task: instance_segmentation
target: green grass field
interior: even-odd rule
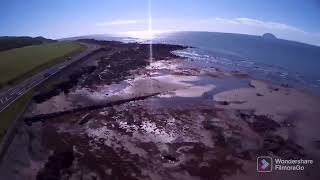
[[[56,42],[58,43],[53,43],[31,46],[4,51],[0,52],[0,87],[6,85],[14,84],[39,72],[51,66],[64,60],[69,56],[75,55],[85,49],[85,47],[77,43],[63,42]]]
[[[7,108],[1,112],[0,113],[0,143],[6,132],[8,129],[13,123],[16,118],[18,118],[19,115],[24,112],[28,103],[31,99],[34,92],[32,89],[31,91],[30,91],[21,97]]]

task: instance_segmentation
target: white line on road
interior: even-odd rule
[[[57,68],[58,67],[62,64],[56,65],[51,68],[50,68],[31,77],[27,80],[20,83],[20,84],[13,88],[10,88],[7,92],[10,96],[6,96],[4,100],[4,98],[1,99],[1,103],[4,104],[8,101],[8,104],[1,108],[0,106],[0,112],[1,112],[9,106],[19,98],[25,94],[30,90],[43,82],[53,76],[57,73],[63,69]],[[64,67],[66,67],[71,64],[81,59],[87,55],[91,53],[96,50],[98,50],[96,48],[92,48],[92,50],[89,46],[89,51],[86,52],[88,53],[82,53],[75,57],[74,56],[74,60],[70,62],[64,64]],[[50,73],[48,76],[44,77],[42,76],[50,71],[53,70],[53,73]],[[13,98],[12,95],[16,93],[17,90],[18,92],[19,93],[15,96],[14,97],[14,99],[10,101],[9,101],[12,98]],[[20,88],[23,87],[24,85],[24,88]],[[13,92],[9,92],[12,91],[13,89]]]

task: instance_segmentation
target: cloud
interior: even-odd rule
[[[297,27],[280,22],[268,21],[263,21],[258,19],[245,17],[226,18],[220,17],[211,17],[213,18],[199,19],[191,19],[193,18],[187,20],[183,19],[170,18],[164,19],[152,19],[152,28],[154,32],[159,31],[167,31],[171,30],[178,31],[207,31],[216,32],[235,33],[255,35],[259,36],[265,33],[272,33],[279,38],[307,43],[316,45],[320,45],[320,33],[314,32],[309,32]],[[136,20],[125,20],[107,21],[96,24],[99,31],[107,33],[112,33],[139,32],[139,31],[143,32],[148,31],[148,19],[138,19]],[[152,36],[147,33],[134,33],[134,35],[145,36]],[[113,27],[107,29],[104,27]]]
[[[230,19],[218,17],[216,17],[214,18],[200,21],[203,22],[209,22],[217,24],[221,23],[224,24],[236,25],[249,26],[257,28],[271,29],[279,30],[283,30],[294,31],[307,34],[305,31],[296,27],[288,25],[283,23],[273,22],[263,21],[255,19],[243,17],[236,18]]]
[[[140,21],[136,20],[117,20],[115,21],[102,22],[95,24],[98,26],[110,26],[121,25],[136,24]]]
[[[306,32],[296,27],[288,25],[282,23],[274,22],[267,22],[255,19],[247,18],[234,18],[236,19],[232,21],[234,21],[245,25],[251,26],[262,27],[272,29],[287,30],[299,32],[303,33],[307,33]],[[227,22],[229,21],[224,21]]]
[[[223,22],[233,24],[239,24],[239,22],[234,20],[223,18],[217,17],[213,19],[219,22]]]
[[[183,26],[188,28],[192,30],[201,31],[211,31],[232,33],[236,33],[256,35],[261,35],[265,33],[271,33],[275,34],[279,38],[297,41],[303,42],[320,46],[320,32],[308,32],[298,27],[297,27],[283,23],[277,22],[268,21],[264,21],[252,18],[242,17],[232,18],[228,18],[214,17],[207,19],[203,19],[199,21],[194,20],[192,23],[195,28],[189,26],[183,25]]]
[[[155,37],[159,34],[167,32],[171,32],[171,30],[154,30],[150,31],[129,31],[120,33],[120,34],[131,37],[145,39],[151,39]]]

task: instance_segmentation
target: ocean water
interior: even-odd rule
[[[320,47],[297,42],[279,39],[266,38],[262,36],[257,36],[238,34],[210,32],[172,32],[158,34],[152,39],[152,43],[178,44],[191,47],[184,50],[173,52],[177,55],[193,59],[201,64],[206,63],[210,66],[213,66],[232,71],[238,71],[246,73],[257,79],[268,80],[278,84],[285,84],[320,95]],[[125,43],[135,42],[144,43],[149,43],[148,40],[129,37],[118,37],[110,35],[91,35],[87,36],[68,38],[70,40],[89,38],[101,40],[121,41]]]
[[[309,91],[320,96],[320,47],[296,42],[278,39],[268,39],[261,36],[256,36],[237,34],[206,32],[175,32],[173,33],[163,33],[156,36],[152,41],[154,43],[160,43],[177,44],[191,47],[184,50],[175,52],[175,54],[185,57],[193,59],[197,61],[228,70],[245,72],[258,79],[270,80],[275,83],[282,84],[288,84],[297,88]],[[148,43],[148,41],[143,42]]]

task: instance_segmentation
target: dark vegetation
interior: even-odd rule
[[[20,37],[4,36],[2,37],[0,37],[0,51],[9,50],[9,49],[18,48],[31,45],[37,45],[45,43],[55,42],[55,40],[47,39],[43,37],[34,37],[36,38],[24,36]]]
[[[297,144],[295,144],[293,140],[289,139],[286,140],[281,137],[282,136],[276,135],[269,135],[264,139],[263,146],[263,150],[265,151],[269,151],[278,156],[288,159],[299,159],[306,156],[303,147]]]
[[[36,103],[40,103],[45,101],[49,99],[53,96],[55,96],[62,92],[67,93],[65,94],[69,93],[69,91],[74,85],[78,83],[79,79],[83,76],[84,76],[93,72],[96,68],[95,66],[87,66],[89,67],[84,67],[74,72],[70,75],[68,79],[65,80],[54,85],[53,86],[52,88],[45,92],[43,92],[34,96],[34,99]]]
[[[284,158],[291,159],[300,159],[300,158],[305,156],[304,148],[295,143],[294,142],[293,140],[289,139],[285,139],[282,137],[273,133],[274,132],[282,126],[280,124],[269,117],[264,115],[256,115],[252,113],[254,112],[240,112],[239,115],[240,118],[248,123],[252,130],[253,130],[260,134],[264,137],[264,141],[263,142],[262,147],[257,153],[260,155],[267,155],[271,152],[274,154]]]
[[[34,91],[32,90],[30,91],[21,97],[11,105],[0,113],[0,140],[1,142],[3,137],[4,137],[7,132],[8,128],[10,128],[16,119],[16,118],[20,116],[20,114],[24,112],[27,107],[29,101],[32,97]]]
[[[61,92],[68,93],[70,89],[80,82],[81,79],[85,79],[81,82],[83,86],[102,83],[107,84],[115,83],[123,80],[130,75],[130,71],[139,68],[144,67],[150,63],[150,48],[149,44],[128,43],[123,43],[115,41],[100,41],[88,39],[84,40],[80,40],[83,42],[92,43],[98,44],[104,47],[103,49],[94,53],[107,54],[112,50],[116,52],[109,56],[103,55],[99,58],[98,66],[88,66],[77,68],[66,77],[62,79],[66,79],[56,84],[50,89],[40,93],[33,98],[38,103],[44,102],[52,97],[57,95]],[[152,45],[153,51],[153,58],[151,59],[158,60],[167,59],[176,57],[171,51],[187,48],[182,46],[176,45],[154,44]]]
[[[129,102],[137,101],[146,99],[160,94],[158,93],[155,93],[147,95],[122,100],[120,100],[113,102],[108,102],[106,103],[89,106],[61,112],[59,112],[48,114],[39,115],[24,119],[27,125],[32,125],[33,122],[45,121],[51,118],[55,118],[55,117],[73,113],[87,111],[104,108],[123,104]],[[83,121],[79,122],[81,124],[85,124],[87,121],[86,117]]]
[[[130,70],[135,70],[135,69],[147,66],[150,62],[150,44],[127,43],[123,43],[115,41],[104,41],[90,40],[81,40],[88,43],[96,43],[102,46],[106,47],[106,49],[112,48],[119,49],[107,59],[102,57],[97,68],[94,75],[88,78],[87,81],[89,83],[98,83],[103,81],[103,84],[107,84],[116,83],[125,79],[129,75]],[[178,45],[156,44],[152,44],[152,59],[153,61],[173,58],[178,57],[170,52],[180,50],[186,48],[186,47]]]
[[[49,157],[48,161],[45,165],[45,167],[41,169],[37,176],[37,180],[58,180],[62,178],[61,175],[61,171],[65,170],[71,166],[73,162],[74,158],[74,155],[72,149],[69,150],[61,152],[56,152],[56,151]]]

